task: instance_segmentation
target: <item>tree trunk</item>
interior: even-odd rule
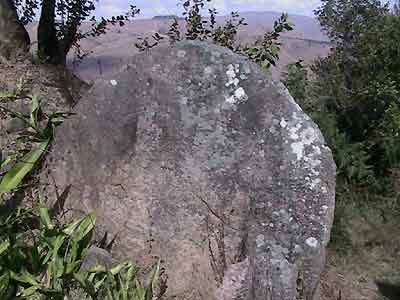
[[[46,63],[58,65],[65,65],[66,61],[66,56],[63,52],[60,46],[60,43],[57,36],[57,32],[55,24],[55,11],[56,5],[55,0],[43,0],[41,13],[38,30],[38,53],[40,58]]]
[[[29,35],[25,28],[21,23],[18,18],[16,9],[12,0],[0,0],[0,56],[9,59],[25,53],[29,51],[30,44],[30,40]]]

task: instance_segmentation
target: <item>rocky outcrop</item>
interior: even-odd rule
[[[57,130],[55,144],[48,158],[42,178],[50,200],[56,188],[60,192],[68,185],[72,185],[66,205],[77,210],[95,211],[103,229],[118,235],[117,254],[131,257],[145,265],[152,256],[162,257],[168,276],[169,296],[179,299],[230,300],[277,300],[314,299],[325,257],[325,248],[329,240],[334,211],[335,167],[332,157],[317,126],[302,111],[282,84],[271,80],[257,65],[223,48],[194,42],[185,42],[172,47],[163,47],[135,56],[125,68],[113,76],[96,82],[91,90],[75,108],[76,114]]]

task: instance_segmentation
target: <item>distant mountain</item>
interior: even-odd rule
[[[307,39],[319,41],[330,41],[327,37],[321,30],[321,28],[317,19],[310,17],[298,15],[293,15],[289,14],[289,19],[295,26],[293,31],[284,35],[292,37]],[[248,22],[248,32],[254,32],[260,34],[271,28],[272,28],[274,21],[278,19],[282,14],[278,12],[246,12],[241,14]]]
[[[176,16],[178,15],[158,15],[151,18],[154,20],[175,20],[173,19],[181,20],[184,18],[180,17]]]
[[[135,45],[140,37],[150,36],[156,32],[163,34],[167,33],[172,20],[168,17],[160,16],[153,19],[139,19],[131,22],[127,22],[125,26],[121,28],[112,28],[108,34],[100,37],[87,39],[82,42],[83,49],[87,50],[93,53],[79,65],[74,67],[76,72],[85,80],[92,81],[101,75],[105,75],[114,72],[122,67],[129,58],[129,57],[138,52]],[[290,20],[295,26],[295,30],[291,32],[284,34],[282,41],[283,45],[281,54],[281,58],[277,68],[272,71],[277,77],[288,63],[297,62],[300,58],[306,62],[310,62],[318,57],[325,56],[329,53],[331,47],[326,36],[321,31],[318,21],[314,18],[303,16],[293,15],[289,15]],[[248,43],[253,41],[262,37],[264,33],[272,28],[274,21],[280,17],[281,13],[275,12],[245,12],[240,15],[246,19],[248,25],[239,32],[238,39],[240,43]],[[31,25],[30,30],[32,41],[36,41],[35,36],[36,25]],[[218,23],[222,23],[227,17],[221,16],[217,18]],[[90,24],[88,23],[83,25],[83,29],[89,28]],[[180,20],[181,26],[184,26],[184,21]],[[71,55],[70,60],[71,64],[73,60]]]

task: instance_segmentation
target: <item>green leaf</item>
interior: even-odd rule
[[[18,274],[12,271],[10,271],[10,275],[11,279],[24,283],[27,283],[33,285],[37,285],[39,284],[36,278],[25,269],[24,269],[19,273]]]
[[[131,266],[131,263],[129,262],[125,262],[123,263],[122,263],[112,268],[111,268],[109,272],[114,276],[121,272],[122,269],[123,271],[123,269]]]
[[[153,291],[156,289],[160,274],[160,268],[161,264],[159,260],[156,265],[154,267],[152,271],[152,273],[150,279],[150,285]]]
[[[10,242],[8,238],[7,240],[1,243],[0,246],[0,254],[1,256],[3,252],[4,253],[10,246]]]
[[[26,289],[24,289],[17,294],[18,297],[27,298],[28,298],[35,294],[40,288],[40,286],[36,285],[37,286],[32,286]],[[32,299],[36,299],[38,298],[34,298]]]
[[[27,154],[8,172],[6,174],[0,181],[0,198],[4,193],[9,192],[14,189],[18,187],[28,173],[32,171],[32,170],[43,154],[46,150],[49,144],[49,139],[39,145],[37,148],[31,151]]]
[[[10,277],[8,272],[6,272],[6,273],[0,276],[0,296],[2,296],[7,292],[9,285],[9,281]]]
[[[52,264],[54,269],[53,268],[53,273],[55,277],[56,278],[60,278],[64,275],[66,267],[64,263],[63,258],[57,255],[53,258],[53,260]]]
[[[40,101],[38,96],[34,95],[31,99],[32,99],[32,104],[31,108],[30,121],[31,126],[36,129],[38,128],[38,115],[40,111]]]
[[[50,217],[49,209],[47,207],[44,202],[44,199],[42,193],[39,193],[38,196],[39,215],[41,220],[41,223],[48,229],[52,230],[54,227],[54,225]]]
[[[102,287],[104,283],[107,278],[107,274],[104,274],[102,278],[97,282],[95,284],[95,286],[94,284],[96,290],[98,290]]]
[[[94,267],[89,270],[89,272],[94,273],[102,273],[107,272],[107,268],[106,267],[101,265],[98,265]]]
[[[88,272],[84,272],[80,271],[73,274],[74,277],[79,283],[83,289],[86,289],[86,285],[88,274],[89,276]]]
[[[96,217],[94,213],[92,213],[83,219],[79,225],[75,233],[74,240],[78,242],[85,238],[94,228],[96,221]]]
[[[77,271],[80,267],[82,263],[82,260],[77,260],[79,261],[75,261],[71,263],[67,263],[66,265],[65,274],[68,275]]]

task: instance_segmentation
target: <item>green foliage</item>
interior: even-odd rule
[[[282,33],[293,30],[293,25],[289,22],[287,14],[283,14],[278,20],[274,22],[274,29],[270,32],[266,32],[261,40],[256,41],[253,45],[241,45],[237,43],[237,35],[241,27],[248,26],[244,18],[241,18],[239,12],[232,12],[227,21],[223,25],[218,25],[216,20],[217,12],[215,8],[208,8],[209,18],[204,18],[202,12],[211,0],[186,0],[183,2],[185,27],[186,30],[183,35],[185,39],[190,40],[211,41],[216,44],[229,49],[246,56],[263,67],[267,69],[272,65],[275,66],[279,58],[279,53],[281,49],[281,43],[279,39]],[[137,43],[136,47],[142,51],[148,50],[158,45],[160,41],[164,39],[159,33],[152,36],[152,43],[148,38],[144,38],[141,43]],[[177,19],[171,24],[168,33],[169,40],[171,44],[181,40],[182,36]]]
[[[379,0],[321,0],[321,6],[314,11],[319,20],[321,25],[333,42],[334,42],[341,47],[351,47],[352,43],[356,41],[361,35],[369,30],[370,26],[377,22],[379,22],[381,17],[385,16],[388,12],[388,5],[383,6]]]
[[[21,183],[27,174],[30,173],[43,155],[49,145],[50,140],[41,143],[34,149],[24,156],[15,164],[13,168],[6,173],[0,180],[0,204],[4,193],[10,192],[18,188]],[[4,162],[0,167],[3,167],[12,162],[12,158],[4,161]]]
[[[169,40],[170,44],[173,44],[181,40],[181,34],[179,28],[179,23],[177,18],[174,18],[173,22],[170,26],[168,33]]]
[[[335,52],[315,66],[316,74],[316,81],[319,86],[318,97],[328,99],[324,104],[325,110],[335,115],[339,131],[345,134],[350,144],[359,143],[363,146],[357,148],[366,152],[370,158],[365,160],[372,168],[377,177],[384,175],[386,170],[395,166],[398,160],[395,156],[398,151],[398,125],[396,121],[400,103],[400,60],[397,54],[397,46],[400,41],[400,17],[388,14],[380,18],[378,23],[375,18],[370,19],[369,29],[353,43],[351,51],[353,55],[351,62],[347,59],[343,49],[338,47]],[[357,152],[361,157],[363,152]],[[391,152],[390,157],[386,156]]]
[[[103,266],[97,266],[90,270],[86,270],[81,268],[89,247],[96,221],[96,217],[92,214],[65,225],[60,224],[53,219],[49,210],[45,205],[43,199],[39,194],[37,204],[34,209],[20,209],[10,214],[0,216],[0,298],[5,300],[10,299],[43,299],[62,300],[72,290],[79,288],[81,294],[80,298],[115,300],[151,300],[155,295],[160,269],[159,262],[154,268],[150,275],[149,282],[146,286],[142,285],[137,277],[139,269],[128,262],[120,264],[108,270]]]
[[[283,82],[288,89],[289,89],[291,94],[296,101],[303,107],[304,107],[306,99],[307,101],[308,73],[307,69],[304,65],[302,60],[288,65],[287,68],[286,74],[284,75]]]
[[[273,31],[265,33],[263,38],[261,41],[257,41],[253,46],[247,47],[247,46],[241,51],[245,54],[251,59],[259,64],[263,67],[268,69],[271,65],[275,66],[277,61],[279,60],[279,55],[281,48],[280,49],[281,44],[279,40],[280,35],[284,32],[293,30],[293,25],[289,22],[287,14],[282,14],[278,20],[274,22],[274,27]]]
[[[400,167],[400,109],[399,105],[395,103],[391,103],[385,112],[384,117],[382,121],[379,125],[379,132],[382,141],[382,145],[384,152],[383,156],[385,161],[385,165],[396,168]]]
[[[398,48],[400,41],[400,15],[390,11],[387,5],[375,0],[323,0],[320,8],[315,11],[321,24],[330,37],[335,46],[329,56],[318,60],[311,66],[308,75],[301,63],[289,65],[285,78],[285,82],[288,88],[302,107],[318,124],[333,152],[337,167],[337,207],[332,237],[335,247],[349,246],[349,239],[344,231],[354,217],[356,208],[369,206],[380,207],[376,212],[400,210],[399,196],[394,189],[393,179],[387,177],[400,167],[400,59]]]
[[[47,115],[41,110],[40,100],[38,96],[28,97],[31,101],[31,109],[28,117],[19,112],[8,109],[5,105],[0,105],[0,110],[12,117],[20,119],[26,126],[26,130],[17,138],[17,142],[27,145],[27,148],[15,153],[8,154],[5,158],[0,150],[0,204],[5,193],[10,192],[18,188],[28,174],[33,170],[45,153],[53,137],[55,127],[61,123],[64,118],[71,114],[69,113],[58,112]],[[6,100],[14,100],[20,97],[23,89],[22,82],[13,93],[6,94]],[[14,165],[2,175],[1,171],[10,165]],[[41,121],[45,121],[46,126],[42,126]]]
[[[212,36],[213,42],[221,46],[225,47],[229,49],[238,51],[240,49],[235,49],[236,38],[239,30],[242,26],[248,26],[244,18],[240,18],[239,12],[232,12],[230,17],[224,25],[215,28],[215,18],[212,10],[211,12],[211,19],[210,19],[212,31]]]
[[[207,40],[211,34],[211,30],[205,25],[209,22],[205,20],[202,15],[201,11],[205,6],[207,2],[211,2],[211,0],[185,0],[182,5],[184,9],[183,15],[185,18],[186,31],[185,35],[186,39],[191,40]],[[214,17],[215,11],[209,11],[213,13],[213,20],[215,20]]]

